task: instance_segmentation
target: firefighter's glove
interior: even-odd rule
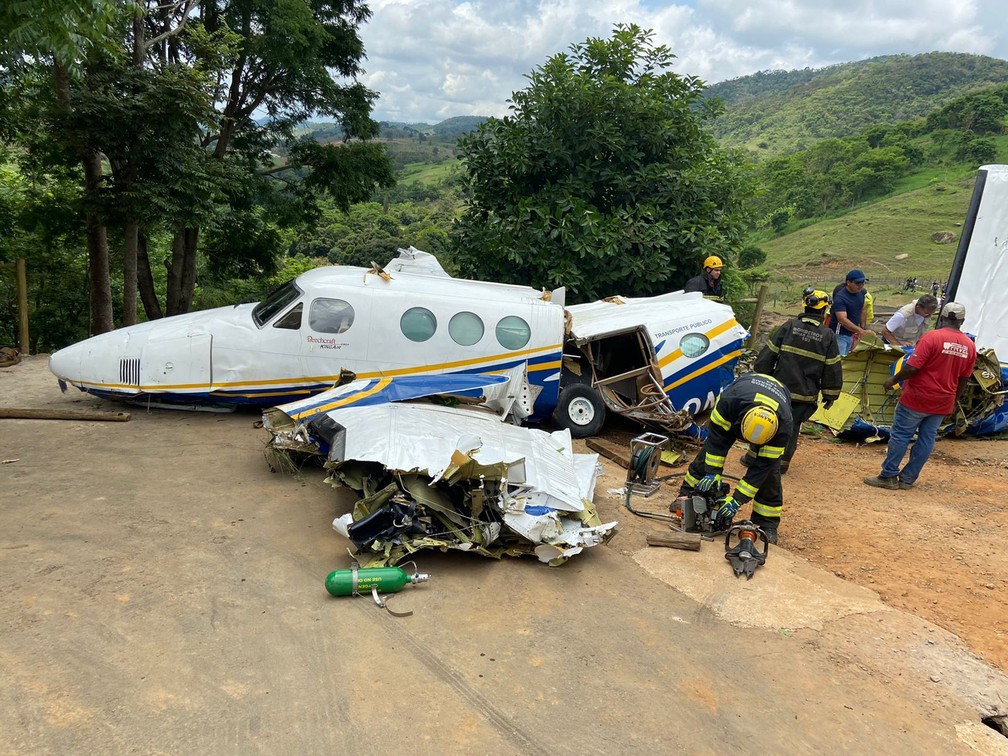
[[[823,402],[823,409],[825,410],[829,410],[833,405],[835,400],[830,399]]]
[[[698,491],[705,493],[718,489],[721,483],[721,474],[708,474],[698,480],[694,487]]]
[[[741,507],[741,504],[735,500],[733,496],[730,495],[718,500],[719,508],[717,514],[719,520],[730,521]]]

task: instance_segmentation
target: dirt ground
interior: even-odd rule
[[[784,478],[785,505],[780,545],[843,578],[873,589],[889,604],[927,619],[962,637],[973,650],[1003,670],[1008,670],[1008,555],[1001,542],[1008,521],[1008,440],[941,439],[912,491],[887,491],[864,486],[861,478],[878,473],[886,452],[885,444],[858,444],[837,442],[814,425],[808,425],[789,473]],[[766,334],[793,315],[767,312],[761,320],[756,347],[765,342]],[[876,308],[876,318],[871,327],[878,333],[893,308]]]
[[[887,604],[927,619],[957,635],[975,652],[1001,669],[1008,671],[1008,553],[1004,546],[1004,533],[1008,531],[1008,440],[940,439],[915,488],[891,492],[863,485],[862,477],[878,473],[885,454],[885,444],[846,444],[812,432],[803,434],[793,462],[783,481],[785,503],[778,545],[843,578],[876,591]],[[659,510],[658,501],[667,502],[678,491],[678,477],[667,481],[664,492],[635,504],[635,508]],[[607,464],[606,488],[621,486],[625,473],[617,465]],[[621,428],[607,432],[607,439],[628,447],[633,430]],[[738,462],[742,448],[730,455],[726,472],[739,477],[746,470]],[[685,469],[662,466],[661,475],[679,474]],[[621,532],[650,525],[630,520]]]
[[[319,469],[305,469],[300,478],[271,474],[262,456],[265,431],[253,429],[254,413],[225,415],[134,409],[129,423],[0,418],[0,753],[345,753],[367,747],[380,753],[864,753],[1008,753],[1008,740],[981,720],[1008,715],[1005,632],[1008,562],[996,537],[1004,531],[1008,443],[942,440],[914,490],[891,492],[868,488],[860,479],[877,471],[884,450],[804,437],[787,477],[780,544],[751,582],[731,577],[720,543],[705,543],[699,553],[647,547],[646,535],[668,524],[634,516],[623,507],[624,469],[607,460],[594,499],[603,520],[620,520],[618,535],[554,570],[529,559],[489,560],[455,552],[417,554],[418,566],[432,581],[396,594],[389,605],[416,614],[396,620],[365,599],[333,599],[320,587],[328,570],[348,566],[347,542],[331,530],[332,519],[352,507],[351,497],[326,485]],[[60,395],[41,355],[0,371],[0,408],[123,410],[79,393]],[[678,483],[671,477],[654,497],[634,499],[635,507],[665,513]],[[605,437],[626,449],[637,431],[612,423]],[[731,454],[727,473],[740,474],[739,454]]]

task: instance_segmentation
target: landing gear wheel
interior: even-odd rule
[[[595,435],[600,431],[605,421],[606,409],[601,397],[595,390],[584,384],[577,383],[568,386],[561,391],[558,402],[553,414],[553,421],[562,428],[569,429],[573,438],[583,438]]]

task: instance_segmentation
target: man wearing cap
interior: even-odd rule
[[[690,279],[683,288],[685,292],[699,291],[706,297],[721,299],[723,295],[723,288],[721,278],[723,263],[719,257],[712,255],[705,259],[702,274]]]
[[[887,322],[882,330],[882,336],[885,341],[895,346],[913,346],[925,332],[929,330],[932,317],[938,308],[937,298],[929,294],[924,294],[919,298],[897,310]]]
[[[858,269],[853,269],[847,275],[845,285],[837,287],[834,293],[831,313],[832,317],[832,330],[836,333],[840,356],[848,354],[853,344],[854,336],[868,333],[867,329],[862,327],[865,302],[865,292],[864,287],[867,280],[863,272]]]
[[[879,475],[864,478],[865,484],[886,489],[909,489],[914,485],[933,448],[938,430],[943,419],[952,413],[972,373],[976,358],[976,348],[972,340],[960,330],[966,314],[963,304],[948,302],[941,308],[937,328],[924,334],[900,370],[884,382],[884,389],[889,390],[902,381],[901,395],[894,416],[886,457]],[[915,433],[918,438],[911,449],[908,462],[901,469],[900,464]]]

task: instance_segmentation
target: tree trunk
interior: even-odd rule
[[[147,236],[141,230],[138,234],[137,255],[137,278],[139,294],[148,320],[155,320],[164,316],[156,292],[152,274],[148,252]]]
[[[166,297],[165,314],[170,316],[184,312],[181,308],[182,300],[181,296],[183,272],[185,261],[185,229],[179,229],[173,236],[171,260],[166,262],[168,276]]]
[[[196,280],[197,264],[197,254],[199,235],[199,227],[187,227],[184,232],[184,266],[182,272],[180,299],[181,312],[189,312],[192,306]]]
[[[96,210],[102,179],[102,162],[100,153],[86,145],[82,145],[71,137],[69,141],[77,149],[84,173],[84,198],[87,209],[85,217],[85,229],[88,257],[89,298],[90,302],[90,334],[94,335],[110,331],[113,327],[111,287],[109,265],[109,257],[106,228]],[[68,114],[71,108],[68,70],[57,60],[53,66],[55,91],[62,113]]]
[[[170,316],[187,312],[191,309],[195,286],[197,265],[196,265],[199,234],[199,227],[186,227],[176,232],[173,240],[171,261],[168,265],[168,289],[166,299],[166,315]]]
[[[124,230],[123,261],[123,314],[122,323],[123,327],[137,323],[138,253],[139,220],[131,218],[126,221]]]
[[[95,335],[111,331],[113,327],[113,316],[107,235],[107,231],[95,209],[88,209],[85,218],[86,235],[88,252],[88,268],[91,317],[90,324],[90,334]],[[102,179],[101,155],[93,150],[83,150],[81,159],[84,171],[85,201],[90,207],[96,203]]]

